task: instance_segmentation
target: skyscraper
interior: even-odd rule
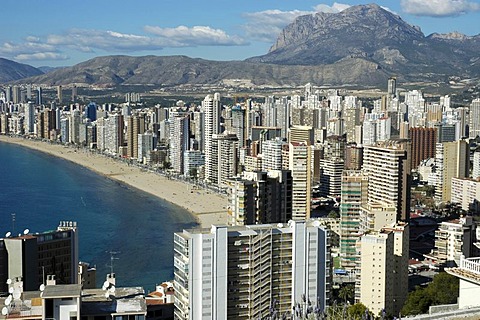
[[[342,176],[341,187],[340,220],[340,256],[342,268],[348,269],[353,271],[356,266],[357,257],[356,242],[361,234],[360,227],[360,216],[362,204],[367,202],[367,198],[368,178],[359,170],[345,170]]]
[[[469,136],[470,138],[474,138],[478,136],[480,136],[480,98],[475,98],[470,105],[469,110],[470,115],[469,116],[470,121],[469,124]]]
[[[411,167],[412,169],[417,168],[421,161],[426,159],[435,157],[435,150],[437,138],[437,128],[423,128],[417,127],[415,128],[410,128],[409,132],[412,143],[412,153],[411,157],[412,161]]]
[[[359,241],[359,269],[357,272],[356,295],[356,302],[362,303],[374,314],[381,314],[382,311],[389,315],[398,315],[406,299],[408,292],[408,268],[409,240],[409,229],[408,224],[400,223],[390,227],[386,227],[379,231],[363,235]]]
[[[190,118],[188,113],[176,113],[170,120],[170,137],[169,141],[170,145],[170,160],[171,166],[176,172],[180,173],[184,173],[184,153],[189,149],[190,135],[189,131],[190,125]]]
[[[411,167],[410,153],[411,143],[407,140],[397,139],[399,140],[391,140],[369,146],[364,146],[364,151],[363,168],[369,180],[368,187],[368,203],[386,203],[394,206],[397,214],[397,220],[409,221],[410,205]]]
[[[331,270],[328,232],[316,221],[291,221],[287,224],[273,225],[256,225],[240,227],[230,227],[214,226],[210,229],[185,230],[174,235],[174,265],[175,315],[176,319],[256,319],[270,316],[273,303],[279,315],[291,310],[298,303],[308,302],[322,310],[326,307],[330,296]]]
[[[304,142],[294,142],[289,144],[289,170],[291,170],[292,176],[292,220],[310,218],[311,200],[311,149],[310,145]]]
[[[207,95],[202,102],[202,108],[205,115],[204,123],[205,123],[204,127],[205,149],[205,177],[207,182],[211,182],[215,183],[214,171],[212,167],[213,163],[217,159],[213,159],[212,152],[212,139],[213,135],[221,133],[220,130],[220,119],[221,113],[220,94],[216,92],[213,97],[211,95]]]

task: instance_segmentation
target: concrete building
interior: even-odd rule
[[[126,129],[127,129],[126,135],[127,149],[127,156],[134,159],[138,159],[138,135],[145,133],[145,118],[143,114],[139,115],[133,115],[127,117],[127,125]]]
[[[138,139],[138,148],[137,152],[138,156],[138,161],[145,164],[149,164],[151,160],[151,153],[154,149],[154,137],[152,133],[147,131],[148,132],[146,132],[142,134],[138,134],[137,141]]]
[[[480,258],[478,257],[469,258],[461,257],[459,266],[445,269],[446,272],[458,278],[459,278],[459,290],[458,305],[459,309],[468,309],[480,307],[480,299],[477,298],[480,296]]]
[[[223,134],[213,134],[210,149],[210,165],[207,180],[211,183],[220,187],[226,187],[226,180],[237,175],[238,163],[238,137],[234,134],[225,133]],[[207,169],[207,163],[205,163],[206,171]],[[207,159],[205,156],[205,162]]]
[[[359,171],[349,170],[343,172],[341,184],[340,220],[340,251],[341,267],[353,271],[356,266],[357,255],[356,246],[356,242],[361,234],[360,229],[360,216],[362,203],[367,203],[367,198],[368,178]]]
[[[199,229],[185,230],[181,233],[175,233],[174,237],[175,319],[256,319],[269,316],[273,303],[279,315],[291,311],[296,304],[305,300],[317,303],[319,310],[323,310],[329,302],[331,277],[331,263],[328,231],[312,220],[306,221],[291,221],[287,224],[273,225],[256,225],[237,227],[214,226],[210,229]]]
[[[435,128],[421,128],[417,127],[415,128],[410,128],[409,132],[409,136],[411,140],[412,144],[412,150],[411,157],[412,161],[411,168],[413,169],[417,168],[421,161],[426,159],[435,157],[435,152],[437,137]]]
[[[476,241],[476,226],[471,216],[468,216],[453,220],[442,222],[439,227],[435,232],[435,246],[431,253],[425,256],[439,264],[445,264],[448,266],[460,266],[460,259],[462,256],[467,258],[472,257],[476,250],[474,244]]]
[[[473,160],[472,177],[473,179],[477,179],[480,178],[480,149],[479,151],[475,151],[473,155]]]
[[[289,143],[289,169],[292,174],[292,219],[296,220],[310,218],[311,200],[311,183],[312,179],[311,170],[311,150],[310,145],[304,142],[300,143]]]
[[[480,136],[480,120],[479,122],[480,116],[480,98],[475,98],[472,102],[469,107],[469,136],[470,138],[474,138],[478,136]]]
[[[262,171],[277,170],[282,170],[282,149],[285,142],[279,139],[269,140],[262,142]]]
[[[388,316],[394,316],[398,315],[406,299],[408,292],[408,273],[409,229],[408,224],[403,223],[399,223],[372,233],[363,235],[359,241],[359,259],[356,282],[356,290],[355,301],[363,304],[374,314],[380,314],[384,310]]]
[[[232,178],[227,181],[228,188],[227,191],[229,201],[228,212],[228,225],[241,225],[271,223],[284,223],[290,220],[292,216],[292,179],[289,170],[274,170],[266,172],[259,171],[255,172],[244,172],[241,178]]]
[[[410,157],[410,142],[407,140],[391,140],[369,146],[364,146],[363,169],[369,180],[368,187],[368,203],[384,203],[395,208],[397,220],[408,221],[410,209],[411,162]]]
[[[451,185],[453,177],[464,178],[469,176],[469,150],[468,143],[464,140],[459,140],[459,141],[437,144],[435,160],[436,164],[436,177],[437,184],[435,187],[435,199],[438,203],[450,201],[451,199]]]
[[[212,155],[212,142],[213,136],[221,133],[220,121],[221,113],[220,94],[215,92],[214,96],[207,95],[202,102],[202,109],[204,113],[204,135],[205,165],[205,177],[207,182],[218,183],[218,178],[214,176],[218,173],[214,166],[218,166],[217,160],[218,154]]]
[[[451,187],[451,202],[454,203],[461,204],[463,210],[472,212],[474,214],[480,213],[480,181],[466,178],[452,178]]]
[[[176,172],[182,174],[184,173],[184,152],[190,149],[190,118],[188,113],[182,113],[184,112],[176,114],[170,118],[170,137],[169,141],[170,149],[170,161],[172,169]]]
[[[23,283],[23,289],[27,291],[38,290],[40,284],[45,282],[45,275],[54,275],[59,283],[68,284],[72,284],[77,283],[77,270],[79,261],[78,254],[78,233],[76,222],[71,222],[61,221],[56,230],[37,234],[33,234],[26,231],[23,235],[12,237],[11,236],[0,239],[0,280],[0,292],[8,292],[8,288],[6,288],[7,279],[22,279]]]
[[[112,153],[118,154],[120,146],[123,146],[123,129],[124,125],[123,120],[123,116],[119,114],[115,113],[110,115],[109,117],[105,119],[104,140],[104,149]]]
[[[199,167],[201,167],[205,165],[205,157],[204,153],[198,150],[188,150],[184,152],[184,175],[191,178],[195,179],[199,178],[198,175],[198,171]]]
[[[344,160],[340,158],[330,158],[326,159],[320,159],[320,192],[322,196],[327,197],[338,197],[341,192],[341,188],[342,174],[344,167]]]

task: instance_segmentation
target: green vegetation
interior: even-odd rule
[[[459,291],[459,279],[444,272],[441,272],[435,276],[433,280],[426,288],[416,287],[416,289],[409,294],[406,302],[402,309],[402,315],[410,315],[423,314],[428,312],[429,306],[435,305],[452,304],[458,303],[457,302]]]

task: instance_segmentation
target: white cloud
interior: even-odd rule
[[[37,52],[39,53],[25,54],[19,54],[15,56],[14,57],[15,60],[22,61],[43,60],[67,60],[69,57],[66,55],[53,52]]]
[[[286,26],[299,16],[315,13],[312,11],[305,11],[295,10],[291,11],[271,10],[267,10],[259,12],[244,13],[243,16],[247,19],[247,23],[243,27],[248,37],[257,40],[267,42],[271,42],[275,40],[285,26]]]
[[[333,6],[329,6],[325,4],[320,4],[314,7],[315,11],[318,12],[333,13],[337,13],[342,11],[350,7],[350,5],[346,4],[336,3],[336,2],[331,5]]]
[[[411,14],[421,16],[443,17],[450,16],[456,16],[464,14],[469,12],[476,11],[480,11],[480,3],[466,0],[430,0],[426,1],[422,0],[401,0],[401,5],[404,12]]]
[[[241,38],[237,36],[231,36],[221,29],[214,29],[208,26],[196,26],[190,27],[184,26],[180,26],[173,28],[163,28],[156,26],[145,26],[144,30],[148,33],[155,35],[168,42],[178,43],[178,46],[187,46],[210,45],[230,45],[234,46],[239,45],[244,45],[246,42]]]

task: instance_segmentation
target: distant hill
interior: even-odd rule
[[[44,73],[42,71],[29,65],[18,63],[4,58],[0,58],[0,83],[4,83],[13,81],[29,77],[39,75]]]
[[[47,73],[55,70],[63,68],[64,67],[55,67],[45,66],[41,66],[37,68],[43,72],[43,73]]]
[[[226,80],[239,79],[247,79],[256,85],[297,85],[309,82],[337,85],[344,84],[375,84],[384,83],[389,75],[373,63],[359,59],[346,59],[331,65],[319,66],[300,66],[258,63],[253,63],[245,61],[212,61],[181,56],[146,56],[142,57],[120,56],[106,56],[92,59],[74,66],[60,69],[35,77],[27,79],[30,82],[49,85],[66,85],[71,83],[93,85],[147,84],[166,85],[193,84],[219,84]]]

